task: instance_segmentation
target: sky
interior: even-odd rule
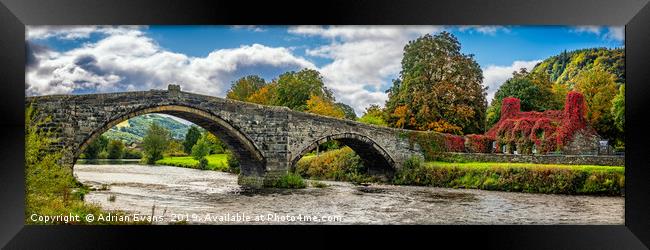
[[[386,90],[392,85],[392,79],[398,78],[404,45],[422,35],[447,31],[456,36],[461,44],[461,53],[473,55],[483,72],[483,85],[488,87],[486,100],[491,101],[498,87],[511,76],[513,71],[523,68],[532,69],[539,61],[564,51],[597,47],[618,48],[624,46],[624,27],[602,26],[27,26],[26,39],[28,46],[26,72],[26,95],[77,94],[163,89],[169,84],[179,84],[184,91],[224,97],[235,79],[255,73],[268,81],[275,79],[282,73],[308,68],[321,72],[325,85],[332,90],[337,101],[350,105],[360,117],[368,105],[376,104],[383,106],[387,98]]]

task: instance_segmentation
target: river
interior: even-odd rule
[[[175,220],[183,220],[191,224],[598,224],[613,224],[620,225],[624,223],[624,197],[533,194],[510,192],[374,184],[369,186],[359,186],[343,182],[321,181],[329,186],[322,188],[311,187],[294,190],[270,190],[258,191],[246,189],[237,185],[237,176],[229,173],[163,166],[149,166],[130,164],[106,165],[79,165],[74,166],[74,173],[80,182],[96,187],[106,186],[107,190],[92,191],[85,196],[85,201],[98,204],[105,210],[121,210],[133,215],[153,215],[162,219],[153,224],[167,224]]]

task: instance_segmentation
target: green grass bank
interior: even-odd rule
[[[164,157],[163,159],[156,161],[156,165],[164,165],[180,167],[188,168],[199,169],[199,161],[194,159],[192,156],[182,156],[178,157]],[[213,154],[205,157],[208,161],[207,170],[228,171],[229,169],[227,162],[227,154]]]
[[[404,168],[395,175],[392,183],[400,185],[412,185],[457,188],[468,188],[490,190],[535,193],[558,194],[618,195],[624,195],[625,179],[625,168],[616,166],[570,165],[511,163],[469,162],[462,163],[448,162],[424,162],[412,157],[404,164]]]

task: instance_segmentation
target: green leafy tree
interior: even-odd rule
[[[611,111],[614,118],[614,122],[616,126],[619,130],[620,132],[624,132],[625,124],[625,86],[624,84],[619,87],[619,92],[613,100],[612,103],[612,107]]]
[[[123,157],[124,153],[124,147],[125,149],[124,143],[120,140],[110,140],[107,148],[108,156],[106,156],[110,159],[120,159]]]
[[[184,139],[183,145],[185,153],[190,154],[193,146],[194,146],[201,136],[201,132],[197,126],[192,125],[188,130],[185,136],[185,141]]]
[[[71,169],[60,166],[59,163],[63,155],[61,151],[52,152],[50,149],[51,145],[58,142],[55,133],[49,130],[40,129],[46,124],[51,122],[51,117],[40,115],[31,105],[25,108],[25,186],[26,201],[25,212],[26,223],[35,223],[29,219],[30,214],[57,215],[65,210],[70,203],[71,198],[70,193],[74,179]]]
[[[520,99],[522,111],[535,111],[556,110],[561,109],[563,105],[555,95],[553,91],[553,85],[548,74],[542,72],[530,73],[523,67],[519,72],[513,72],[513,76],[500,86],[496,93],[492,102],[487,110],[487,126],[490,127],[500,119],[500,112],[502,100],[507,97],[514,97]]]
[[[377,105],[372,105],[365,109],[366,110],[363,116],[358,119],[359,122],[376,125],[383,126],[388,126],[388,125],[384,118],[385,114],[383,110]]]
[[[192,148],[192,156],[195,160],[199,160],[203,158],[209,154],[211,149],[209,144],[204,138],[200,138],[197,142]]]
[[[625,82],[625,53],[624,48],[588,48],[568,52],[564,51],[558,55],[546,59],[534,67],[533,72],[544,72],[550,75],[551,82],[568,85],[569,89],[573,87],[572,79],[583,71],[598,67],[602,68],[615,75],[616,81],[620,83]]]
[[[242,101],[247,101],[247,99],[266,84],[264,79],[256,75],[249,75],[244,77],[240,78],[234,82],[227,94],[227,98]]]
[[[147,164],[155,164],[156,161],[163,158],[163,153],[167,148],[170,138],[170,132],[165,128],[160,126],[156,123],[152,123],[148,129],[145,136],[143,140],[143,146],[145,159]]]
[[[273,82],[268,84],[264,86],[248,97],[246,101],[249,102],[265,105],[276,105],[277,95],[277,83]]]
[[[164,155],[169,156],[186,156],[187,154],[185,151],[184,144],[183,146],[184,141],[178,140],[171,138],[170,138],[168,146],[165,152],[164,151]]]
[[[306,107],[303,111],[307,112],[337,118],[344,118],[345,114],[343,110],[338,106],[334,104],[331,100],[325,99],[316,95],[311,95],[310,99],[308,99],[306,103]]]
[[[227,147],[223,141],[222,141],[217,137],[213,134],[207,131],[200,137],[207,143],[210,149],[209,155],[210,154],[220,154],[224,153]]]
[[[480,133],[484,128],[485,112],[487,104],[485,99],[486,89],[481,85],[483,78],[481,68],[471,55],[462,54],[460,44],[456,37],[447,31],[434,35],[427,34],[408,43],[404,48],[404,55],[401,63],[402,67],[399,79],[394,80],[393,85],[388,92],[389,98],[386,104],[386,110],[389,115],[387,121],[390,126],[412,129],[454,133]]]
[[[616,79],[615,75],[599,67],[580,72],[573,80],[574,90],[583,94],[587,107],[587,112],[586,117],[591,126],[597,131],[599,135],[611,140],[615,140],[622,136],[614,124],[614,120],[611,112],[612,106],[612,101],[618,93],[616,83]]]
[[[357,118],[356,114],[353,108],[346,104],[341,102],[338,102],[334,104],[344,112],[344,118],[350,120],[356,120]]]
[[[102,135],[101,135],[95,139],[88,145],[84,151],[85,158],[90,159],[98,159],[101,152],[106,150],[109,140],[106,136]]]
[[[330,90],[324,86],[322,77],[318,71],[310,69],[304,69],[295,73],[294,71],[284,73],[279,76],[275,90],[276,98],[275,104],[279,106],[285,106],[295,110],[303,111],[307,108],[306,104],[312,95],[314,95],[324,99],[333,101],[334,99]]]

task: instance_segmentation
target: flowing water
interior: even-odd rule
[[[319,181],[329,186],[323,188],[309,187],[305,189],[289,190],[274,189],[264,190],[248,190],[237,185],[237,175],[229,173],[163,166],[147,166],[131,164],[111,165],[76,165],[73,172],[81,182],[96,187],[105,186],[107,190],[92,191],[85,196],[85,201],[98,204],[105,210],[120,210],[132,215],[152,216],[155,224],[168,224],[178,220],[193,224],[600,224],[624,224],[624,197],[532,194],[509,192],[375,184],[368,186],[360,186],[345,182]]]

